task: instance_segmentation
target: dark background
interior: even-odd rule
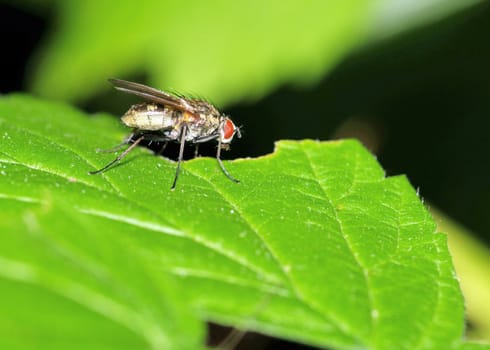
[[[405,174],[424,199],[470,229],[488,245],[490,241],[490,187],[489,183],[490,163],[490,2],[482,4],[430,25],[359,50],[346,59],[318,84],[302,89],[285,86],[254,103],[229,106],[225,111],[239,125],[243,125],[244,138],[234,141],[231,151],[224,155],[228,159],[266,154],[273,151],[273,141],[281,139],[297,139],[310,138],[323,140],[341,137],[358,137],[375,153],[388,175]],[[40,16],[0,3],[0,32],[2,36],[0,92],[23,91],[28,59],[52,23],[53,13],[45,12]],[[126,99],[109,92],[79,106],[87,111],[104,111],[120,115],[130,105]],[[296,348],[292,345],[273,343],[283,349]],[[202,150],[205,155],[214,155],[210,148]],[[213,329],[218,339],[224,334],[217,329]],[[246,348],[246,341],[239,348]],[[176,150],[169,149],[168,155]]]

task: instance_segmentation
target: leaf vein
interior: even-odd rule
[[[25,128],[22,128],[17,125],[9,124],[18,130],[31,135],[34,135],[39,138],[45,140],[51,144],[60,147],[73,154],[74,154],[87,163],[91,168],[96,168],[95,164],[90,161],[79,153],[67,145],[61,142],[48,137],[46,135],[37,133]],[[121,193],[120,189],[114,186],[114,184],[108,180],[105,174],[101,174],[102,178],[111,186],[114,191]],[[68,177],[66,174],[62,177]],[[53,173],[57,173],[54,170]],[[79,178],[78,180],[82,182]]]
[[[339,230],[354,260],[361,270],[363,275],[366,286],[366,292],[370,310],[369,317],[371,321],[371,330],[374,324],[374,298],[370,290],[369,273],[367,269],[361,262],[361,261],[355,252],[349,237],[346,233],[341,220],[340,219],[337,210],[332,201],[317,172],[313,162],[310,157],[308,153],[303,149],[302,150],[304,155],[307,161],[311,171],[315,178],[324,195],[326,200],[332,209],[334,213],[335,219],[338,222]],[[351,334],[356,334],[352,328],[351,330]]]

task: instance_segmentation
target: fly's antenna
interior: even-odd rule
[[[239,125],[241,126],[236,127],[236,133],[238,138],[241,138],[242,136],[243,130],[242,132],[243,125]]]

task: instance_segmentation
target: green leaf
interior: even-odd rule
[[[228,170],[242,181],[238,185],[224,177],[214,159],[199,158],[185,163],[175,192],[169,190],[176,164],[138,147],[123,163],[96,177],[86,173],[107,163],[114,155],[94,153],[95,147],[107,148],[119,142],[125,134],[115,119],[103,114],[90,117],[68,106],[17,95],[0,99],[0,210],[2,221],[0,243],[0,339],[11,348],[34,343],[41,348],[66,348],[67,342],[87,343],[89,348],[143,348],[161,348],[162,343],[179,349],[199,347],[204,319],[313,344],[338,348],[385,349],[439,349],[460,348],[463,329],[463,302],[446,244],[446,236],[435,231],[435,223],[404,176],[386,178],[378,163],[357,141],[280,141],[274,154],[255,159],[241,159],[226,163]]]
[[[477,343],[468,342],[468,343],[459,344],[461,345],[458,347],[456,347],[456,349],[461,350],[486,350],[490,349],[490,345],[489,344]]]
[[[2,232],[0,252],[0,314],[0,348],[5,349],[26,348],[75,349],[198,349],[203,340],[203,327],[178,296],[179,292],[172,277],[144,261],[125,247],[110,222],[96,222],[72,210],[59,209],[64,201],[60,198],[44,199],[45,205],[36,210],[25,210],[23,214],[13,213],[6,214],[4,209],[11,209],[11,199],[4,198],[2,205]],[[24,202],[13,199],[14,208]],[[56,207],[51,207],[51,201],[56,202]]]
[[[320,75],[335,63],[362,38],[370,19],[374,1],[363,0],[309,1],[301,5],[294,1],[223,0],[210,2],[196,1],[171,1],[149,0],[139,3],[112,0],[100,1],[58,1],[59,22],[49,41],[37,54],[38,64],[32,83],[33,91],[43,96],[65,99],[77,99],[87,97],[99,88],[107,88],[106,79],[111,76],[120,77],[145,71],[151,78],[150,83],[159,88],[171,88],[183,92],[203,94],[212,100],[222,103],[246,97],[259,97],[282,83],[291,81],[301,83],[319,79]]]
[[[149,83],[159,88],[204,95],[219,103],[260,97],[283,84],[304,84],[318,80],[352,50],[419,25],[435,21],[452,13],[480,2],[476,0],[447,1],[435,0],[395,2],[391,0],[310,0],[302,4],[292,1],[224,0],[208,2],[194,0],[182,1],[147,0],[139,3],[110,0],[100,1],[56,1],[57,21],[49,37],[34,57],[35,69],[29,77],[31,88],[36,94],[52,98],[75,100],[92,96],[95,91],[108,88],[104,81],[109,77],[147,74],[150,79]],[[37,2],[32,8],[39,11]]]

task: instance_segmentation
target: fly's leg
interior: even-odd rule
[[[232,176],[230,174],[226,169],[220,157],[222,145],[221,140],[222,139],[218,139],[218,144],[217,153],[216,157],[219,164],[224,174],[232,181],[236,183],[239,183],[240,181]]]
[[[188,128],[184,125],[182,128],[180,142],[180,148],[179,153],[178,162],[174,179],[173,183],[171,187],[171,191],[175,189],[180,170],[181,162],[183,158],[184,148],[185,144],[185,140],[187,129]]]
[[[197,143],[195,143],[195,147],[194,158],[200,157],[199,156],[199,144]]]
[[[217,346],[213,347],[213,349],[231,350],[237,348],[237,346],[246,334],[246,329],[250,328],[251,325],[255,323],[256,316],[258,316],[265,308],[268,304],[271,298],[271,294],[265,294],[259,301],[259,302],[245,320],[242,321],[238,324],[234,326],[228,334]]]
[[[236,347],[240,342],[246,334],[246,332],[235,328],[233,328],[225,338],[220,342],[216,348],[217,349],[221,349],[226,350],[231,349],[235,349]]]
[[[98,153],[113,153],[118,151],[121,149],[131,141],[134,135],[134,133],[132,133],[119,144],[109,149],[103,149],[97,148],[96,151]]]
[[[116,158],[105,166],[95,171],[90,171],[89,174],[92,175],[104,172],[106,170],[112,166],[114,164],[118,162],[123,158],[132,150],[143,140],[145,136],[141,136],[122,153]]]
[[[156,154],[160,156],[162,155],[168,144],[168,141],[165,141],[163,146],[161,148]]]

